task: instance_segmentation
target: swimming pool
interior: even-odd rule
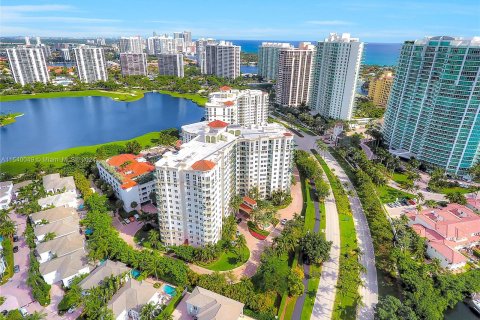
[[[169,285],[165,284],[163,287],[163,291],[167,294],[173,297],[174,296],[176,295],[176,289],[173,287]]]

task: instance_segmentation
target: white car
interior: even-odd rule
[[[281,222],[282,225],[286,225],[286,224],[288,220],[286,219],[282,219]]]
[[[73,307],[69,308],[67,312],[69,314],[71,314],[75,312],[76,308],[74,305]]]
[[[23,317],[24,317],[28,316],[28,312],[26,308],[25,307],[21,307],[20,309],[19,307],[19,311]]]
[[[127,224],[131,223],[130,222],[130,220],[128,219],[124,219],[124,222]]]

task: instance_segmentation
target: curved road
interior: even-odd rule
[[[341,181],[347,191],[351,191],[349,198],[353,216],[357,237],[358,245],[361,251],[360,261],[366,271],[361,274],[361,279],[363,286],[360,287],[360,294],[362,298],[362,302],[359,306],[357,314],[357,319],[366,320],[372,320],[374,317],[374,308],[378,300],[378,292],[377,271],[375,265],[375,258],[373,244],[368,224],[359,199],[353,185],[344,171],[335,159],[328,151],[318,151],[323,155],[326,162],[329,167]],[[310,136],[305,133],[304,137],[295,136],[295,141],[297,144],[298,149],[304,150],[308,152],[312,149],[316,149],[316,141],[320,138],[317,136]]]

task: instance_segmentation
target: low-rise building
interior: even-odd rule
[[[197,286],[188,297],[186,301],[187,309],[188,314],[195,320],[238,320],[243,314],[244,304],[211,291]]]
[[[64,207],[77,208],[79,204],[76,193],[67,192],[63,192],[65,193],[56,194],[42,198],[37,201],[41,208],[44,209],[54,207]]]
[[[53,239],[61,238],[67,235],[79,232],[79,220],[78,216],[76,217],[71,217],[51,223],[34,226],[34,232],[37,242],[42,242],[47,234],[53,234]]]
[[[100,177],[112,187],[117,198],[123,201],[125,211],[139,208],[140,205],[151,201],[151,194],[155,192],[155,182],[153,173],[155,169],[154,165],[145,160],[143,157],[130,154],[120,154],[104,161],[97,161],[97,166]],[[137,204],[134,208],[132,205]]]
[[[480,245],[480,216],[476,214],[470,209],[465,206],[457,204],[449,204],[446,208],[426,209],[420,212],[407,214],[408,219],[408,223],[416,233],[427,240],[427,255],[431,258],[438,258],[441,266],[450,269],[458,269],[464,267],[468,259],[458,251]]]
[[[78,217],[78,214],[76,210],[72,208],[61,207],[53,208],[37,212],[31,214],[30,217],[31,222],[35,225],[41,224],[52,223],[72,217]]]
[[[4,182],[0,182],[0,209],[8,209],[10,205],[12,199],[13,193],[13,185],[12,181],[6,181]]]
[[[143,306],[149,303],[157,304],[160,300],[160,293],[153,286],[153,285],[145,281],[140,282],[130,278],[125,284],[111,299],[108,304],[108,308],[113,311],[114,319],[119,320],[139,319],[141,310]]]
[[[268,93],[258,90],[241,90],[233,89],[227,86],[222,86],[219,92],[209,93],[209,99],[205,106],[206,112],[206,120],[210,122],[216,120],[220,120],[228,123],[232,125],[236,124],[245,126],[255,124],[259,125],[267,122],[269,102]]]
[[[43,263],[47,261],[51,260],[55,258],[59,258],[72,253],[80,250],[84,251],[85,244],[84,237],[77,232],[73,232],[68,235],[54,239],[49,241],[38,243],[35,250],[39,263]]]
[[[112,276],[118,276],[126,273],[128,278],[130,270],[123,262],[107,260],[99,266],[94,269],[90,274],[79,283],[80,288],[85,292],[95,287],[99,286],[103,282],[105,278]]]
[[[18,197],[19,194],[21,189],[31,184],[32,182],[32,180],[28,180],[24,181],[17,183],[13,185],[13,193],[15,197]]]
[[[42,179],[43,185],[46,192],[56,193],[59,192],[65,192],[76,193],[76,188],[74,180],[72,176],[64,177],[60,177],[60,173],[52,173],[54,174],[45,175]]]
[[[88,260],[84,250],[79,250],[70,254],[50,260],[39,265],[39,270],[46,283],[51,284],[56,283],[61,281],[65,287],[69,287],[71,280],[78,275],[89,273],[91,267],[88,263]]]

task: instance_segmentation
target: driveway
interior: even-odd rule
[[[51,298],[51,304],[45,307],[41,306],[38,302],[34,301],[30,288],[26,283],[30,262],[29,257],[30,249],[26,243],[23,235],[26,225],[26,216],[20,215],[13,212],[9,216],[17,225],[17,233],[20,239],[13,245],[19,248],[18,252],[14,253],[14,264],[20,266],[20,272],[15,274],[10,280],[1,287],[1,295],[7,299],[0,307],[1,310],[13,310],[24,306],[30,314],[36,311],[47,314],[47,319],[76,319],[80,314],[79,310],[72,314],[66,314],[60,317],[57,313],[57,306],[63,297],[64,292],[59,285],[53,284],[50,292]]]
[[[135,243],[134,238],[135,235],[138,230],[140,230],[144,223],[141,221],[137,221],[131,222],[128,224],[124,224],[123,221],[118,220],[121,219],[119,215],[117,215],[112,218],[113,222],[112,223],[115,229],[119,231],[120,237],[124,240],[131,246],[138,250],[142,250],[144,248]]]

